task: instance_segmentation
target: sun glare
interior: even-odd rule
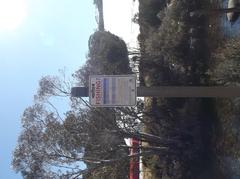
[[[27,14],[27,5],[26,0],[0,0],[0,31],[5,30],[14,30],[22,24]]]

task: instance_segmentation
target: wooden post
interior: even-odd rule
[[[194,86],[196,87],[190,86],[161,86],[159,87],[138,87],[137,90],[137,96],[140,97],[157,97],[178,98],[184,98],[188,97],[197,98],[221,98],[236,97],[240,97],[240,87],[220,87],[216,86],[212,87],[204,87]],[[72,97],[88,97],[88,88],[84,87],[73,87],[71,93]]]

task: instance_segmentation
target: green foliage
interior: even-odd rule
[[[64,84],[60,83],[59,78],[53,78],[49,76],[40,80],[40,88],[34,105],[25,110],[22,117],[22,123],[23,129],[18,140],[18,145],[15,149],[12,164],[16,172],[20,172],[24,178],[70,178],[68,179],[82,177],[86,179],[96,179],[109,177],[119,179],[128,178],[129,158],[129,148],[125,143],[124,138],[134,137],[146,141],[150,140],[154,142],[156,141],[162,143],[162,138],[158,139],[157,136],[150,136],[136,133],[143,109],[142,104],[138,102],[139,108],[134,107],[116,108],[92,108],[88,106],[86,101],[83,103],[74,103],[72,110],[66,112],[64,116],[61,116],[54,105],[50,103],[51,98],[58,97],[60,92],[64,92]],[[145,151],[156,153],[155,149],[142,149]],[[84,162],[87,167],[86,169],[81,167]],[[144,152],[138,155],[144,155]]]
[[[166,5],[166,0],[158,0],[160,1],[152,0],[139,0],[139,8],[138,23],[140,26],[140,33],[138,36],[139,43],[141,48],[141,51],[144,51],[144,44],[143,46],[146,37],[151,36],[153,31],[157,29],[161,23],[160,19],[156,17],[160,10],[162,10]]]
[[[47,111],[43,105],[39,104],[35,104],[35,105],[26,109],[22,117],[23,130],[18,140],[18,146],[14,152],[14,158],[12,162],[13,167],[17,172],[21,172],[24,178],[32,178],[30,177],[37,178],[45,177],[54,178],[58,177],[73,178],[84,174],[87,176],[92,176],[92,172],[99,177],[92,177],[95,178],[101,178],[105,176],[112,176],[117,175],[113,178],[120,178],[123,176],[127,176],[127,170],[128,166],[126,160],[120,160],[122,156],[126,157],[128,152],[127,150],[123,150],[117,146],[124,143],[123,137],[116,135],[111,135],[103,131],[116,129],[117,128],[112,111],[99,111],[86,109],[82,109],[78,116],[76,113],[69,111],[66,115],[65,119],[62,122],[53,112]],[[88,167],[86,171],[79,166],[79,162],[84,162]],[[97,169],[95,170],[89,173],[88,169],[91,171],[92,167]],[[123,170],[114,170],[117,168]]]
[[[188,42],[187,33],[188,25],[187,27],[186,21],[184,5],[181,3],[174,3],[173,5],[161,13],[163,13],[162,18],[161,17],[162,22],[161,26],[145,41],[146,47],[146,53],[152,56],[160,55],[164,56],[164,58],[168,59],[170,63],[175,63],[179,61],[183,60],[184,57],[186,53]]]
[[[24,129],[18,139],[19,144],[17,148],[15,149],[14,154],[14,158],[12,164],[14,168],[17,172],[21,172],[24,178],[39,178],[44,177],[48,178],[55,175],[51,172],[47,171],[47,166],[46,162],[51,160],[47,155],[50,151],[48,150],[50,146],[46,147],[46,137],[44,134],[44,126],[56,120],[52,113],[48,113],[43,107],[42,105],[37,104],[33,106],[26,109],[22,117],[22,121]]]
[[[170,6],[164,6],[151,15],[159,18],[159,22],[154,25],[147,22],[148,15],[143,16],[147,8],[146,4],[153,1],[140,1],[139,16],[140,31],[141,33],[139,37],[141,50],[140,71],[143,81],[146,86],[176,85],[197,85],[205,83],[208,79],[204,76],[208,63],[208,50],[205,41],[206,35],[205,30],[206,16],[199,16],[191,17],[189,12],[201,9],[201,1],[196,0],[192,1],[185,0],[179,1],[172,0]],[[145,111],[151,111],[153,114],[149,116],[144,116],[143,120],[147,121],[143,130],[155,135],[165,138],[176,138],[180,139],[180,144],[174,146],[173,153],[168,155],[160,154],[144,158],[147,169],[147,171],[151,170],[152,178],[172,178],[176,179],[189,178],[212,178],[203,173],[208,171],[211,164],[210,160],[211,132],[212,111],[208,111],[204,106],[210,106],[209,101],[205,101],[200,99],[173,99],[145,98],[145,100],[149,100],[149,104],[145,101]],[[184,149],[178,148],[180,145]]]
[[[75,178],[79,177],[99,179],[109,177],[119,179],[128,177],[128,148],[118,147],[125,144],[123,135],[116,134],[112,134],[111,130],[117,131],[121,130],[130,131],[134,131],[139,119],[137,108],[125,108],[123,112],[121,108],[117,109],[107,108],[96,109],[89,106],[87,100],[70,98],[71,104],[71,110],[62,115],[59,114],[58,110],[54,104],[55,97],[69,97],[72,84],[66,77],[63,70],[60,77],[54,76],[45,76],[39,82],[39,89],[34,97],[35,101],[34,105],[26,109],[22,117],[22,121],[23,131],[19,137],[18,144],[14,152],[14,157],[12,163],[13,167],[17,172],[21,172],[24,178]],[[127,47],[123,40],[108,32],[97,31],[89,38],[89,51],[87,63],[73,75],[77,81],[88,87],[88,76],[91,74],[128,74],[132,72],[129,66]],[[80,166],[81,163],[85,163],[88,167],[83,170]]]
[[[62,178],[71,178],[83,176],[86,178],[104,178],[108,176],[119,179],[128,177],[128,148],[123,148],[119,146],[125,145],[124,136],[116,133],[114,134],[110,131],[134,131],[134,127],[138,126],[138,112],[136,108],[115,109],[111,108],[91,108],[86,101],[82,102],[76,102],[72,98],[72,110],[66,112],[64,116],[60,115],[57,109],[51,101],[55,98],[61,96],[68,97],[68,92],[65,91],[70,83],[57,77],[48,76],[42,78],[39,83],[38,93],[35,97],[35,102],[33,106],[27,108],[24,112],[22,118],[22,125],[23,129],[18,140],[18,145],[15,150],[13,158],[12,165],[16,172],[20,172],[24,178]],[[80,167],[84,162],[87,166],[87,169]]]
[[[87,86],[88,86],[88,79],[89,75],[103,75],[130,74],[131,72],[129,65],[128,53],[127,48],[125,42],[118,37],[114,35],[109,32],[103,31],[97,31],[90,37],[89,42],[89,50],[88,59],[85,65],[75,73],[75,77],[80,80],[81,83]]]
[[[205,27],[206,19],[204,15],[191,17],[188,12],[200,7],[201,2],[197,1],[177,1],[173,0],[170,5],[165,7],[159,11],[157,15],[161,22],[160,26],[140,25],[140,31],[141,33],[139,37],[142,57],[141,63],[143,67],[147,64],[152,64],[152,67],[156,65],[156,68],[144,68],[140,69],[141,76],[143,76],[143,82],[149,86],[149,80],[152,86],[155,80],[159,82],[154,85],[160,85],[158,84],[167,85],[165,84],[172,85],[197,85],[206,83],[207,79],[205,73],[208,65],[207,61],[208,55],[208,50],[206,50],[206,43],[205,36],[206,38]],[[160,80],[156,79],[157,75],[153,76],[150,74],[156,74],[156,70],[159,74]],[[145,9],[143,5],[140,9],[141,10]],[[165,68],[161,68],[163,63]],[[160,79],[165,77],[164,81]],[[148,80],[144,79],[146,76]],[[140,18],[140,11],[139,16]]]
[[[67,79],[66,74],[64,69],[60,70],[59,71],[59,76],[52,76],[48,75],[41,78],[39,82],[39,87],[37,91],[37,93],[34,97],[36,102],[50,101],[49,99],[54,96],[57,97],[68,97],[70,94],[71,89],[72,85],[72,81],[69,79]]]
[[[213,83],[220,85],[234,85],[238,86],[240,82],[240,44],[239,39],[231,39],[223,46],[216,50],[214,54],[213,59],[215,63],[212,68],[213,68],[211,72],[210,71],[210,76],[212,80]]]
[[[216,131],[215,138],[215,150],[217,157],[218,161],[218,167],[220,171],[224,174],[226,178],[230,178],[233,176],[239,176],[239,172],[237,168],[239,168],[239,163],[236,161],[240,158],[240,154],[239,152],[240,148],[239,141],[239,121],[240,107],[239,98],[231,98],[227,99],[215,99],[215,109],[217,118],[216,122],[215,131]],[[229,86],[239,86],[240,82],[240,45],[239,38],[234,38],[236,39],[231,39],[214,51],[212,58],[213,62],[209,74],[211,81],[212,85]]]
[[[150,33],[146,35],[143,43],[141,49],[142,57],[140,69],[140,74],[145,77],[143,80],[146,86],[167,85],[179,85],[188,84],[191,79],[190,74],[191,69],[189,59],[189,36],[188,32],[189,26],[189,20],[188,15],[187,8],[190,4],[177,1],[174,1],[170,7],[166,8],[159,13],[159,17],[161,20],[161,25],[157,28],[152,28]]]
[[[160,25],[160,21],[157,17],[157,13],[166,6],[166,0],[139,0],[139,15],[141,18],[140,25],[146,24],[146,26],[158,26]]]

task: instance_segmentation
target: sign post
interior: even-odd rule
[[[89,77],[89,101],[92,106],[101,107],[108,107],[127,106],[135,106],[136,104],[137,91],[136,86],[136,76],[134,75],[95,75]]]
[[[90,76],[89,83],[89,88],[85,87],[73,87],[71,93],[71,97],[89,97],[90,105],[97,107],[109,107],[128,106],[132,106],[136,105],[136,97],[156,97],[179,98],[189,98],[187,97],[196,98],[219,98],[240,97],[240,87],[235,87],[213,86],[210,87],[206,86],[170,86],[148,87],[136,87],[136,77],[133,75],[97,75],[93,76]]]

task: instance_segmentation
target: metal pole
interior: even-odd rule
[[[240,97],[240,88],[238,87],[200,87],[180,86],[162,86],[160,87],[139,87],[137,92],[137,96],[145,97],[149,96],[160,97],[168,97],[170,98],[175,97],[173,98],[190,97],[202,98],[221,97],[221,98],[228,97]]]
[[[88,87],[75,87],[71,88],[71,96],[74,97],[88,97],[89,96],[88,92],[89,93],[88,91]]]
[[[204,87],[194,86],[196,87],[188,86],[162,86],[158,87],[138,87],[137,90],[137,96],[140,97],[158,97],[179,98],[187,97],[204,98],[221,98],[236,97],[240,97],[240,87],[217,87],[219,86],[211,87]],[[72,97],[88,97],[88,88],[86,87],[73,87],[71,93]]]

